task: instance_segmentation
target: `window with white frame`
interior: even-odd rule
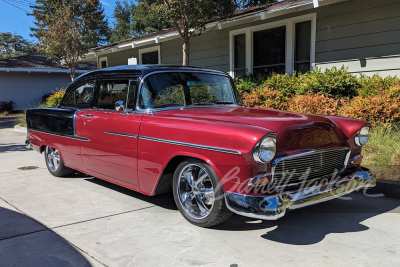
[[[101,57],[103,58],[99,58],[99,68],[107,68],[108,66],[108,61],[107,57]]]
[[[231,75],[235,77],[241,76],[247,73],[261,74],[280,73],[286,73],[291,74],[295,72],[308,72],[312,67],[315,60],[315,23],[316,15],[312,14],[280,21],[233,31],[230,32],[230,65]]]
[[[160,46],[156,46],[158,47],[154,47],[142,49],[139,50],[139,64],[161,64],[160,55]]]

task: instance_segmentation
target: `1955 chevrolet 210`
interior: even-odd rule
[[[153,195],[172,191],[179,211],[190,222],[198,226],[207,227],[218,224],[228,219],[233,212],[245,216],[266,220],[273,220],[284,216],[287,211],[329,200],[362,188],[375,186],[375,180],[367,169],[361,167],[361,148],[368,142],[369,127],[366,122],[354,119],[330,116],[313,116],[273,110],[266,110],[243,107],[230,77],[225,73],[213,70],[189,67],[155,66],[120,66],[95,71],[79,76],[68,87],[65,95],[58,108],[40,108],[27,110],[28,138],[26,145],[41,153],[44,152],[48,169],[53,176],[65,176],[77,171],[82,172],[148,195]]]

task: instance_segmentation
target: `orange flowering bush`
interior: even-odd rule
[[[287,110],[298,113],[309,114],[335,115],[337,115],[339,110],[343,105],[347,103],[347,100],[343,99],[335,99],[330,97],[326,94],[321,95],[319,94],[314,94],[308,93],[304,95],[295,95],[288,101]]]
[[[375,95],[358,96],[352,99],[348,105],[343,106],[339,113],[340,115],[350,117],[362,119],[367,121],[373,125],[382,124],[391,124],[395,123],[400,122],[400,86],[391,88],[386,92],[381,92]]]
[[[280,91],[276,90],[272,90],[268,87],[264,87],[253,91],[249,93],[244,93],[242,99],[243,97],[243,102],[246,106],[251,107],[271,109],[285,110],[287,106],[287,102],[288,98],[283,95]]]

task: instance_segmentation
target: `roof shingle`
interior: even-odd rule
[[[0,68],[11,68],[9,69],[15,68],[38,69],[51,69],[68,70],[67,66],[59,64],[55,62],[43,55],[38,53],[32,53],[27,55],[11,58],[0,60]],[[97,69],[96,64],[86,63],[81,62],[76,65],[76,70],[93,70]]]

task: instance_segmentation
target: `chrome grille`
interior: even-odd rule
[[[304,179],[311,180],[333,174],[340,171],[344,168],[345,162],[349,149],[345,148],[338,149],[332,149],[303,153],[278,159],[274,163],[272,170],[274,184],[279,186],[299,183],[304,181]]]

